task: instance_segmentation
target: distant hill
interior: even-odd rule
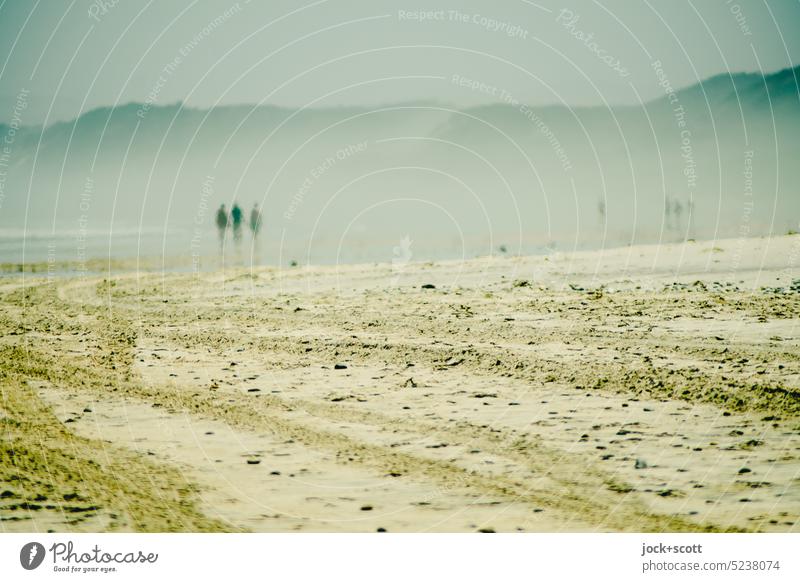
[[[146,106],[136,103],[89,111],[74,121],[17,130],[5,168],[0,229],[47,228],[74,230],[81,224],[97,231],[114,228],[211,226],[211,210],[236,198],[244,204],[263,203],[268,236],[290,240],[362,241],[439,236],[455,245],[460,237],[486,244],[523,242],[526,247],[553,243],[565,246],[618,242],[785,232],[800,222],[800,124],[799,71],[797,67],[769,75],[741,74],[716,76],[639,107],[599,108],[527,107],[500,104],[461,109],[434,103],[402,103],[373,109],[360,107],[296,110],[272,106],[226,106],[204,111],[179,104]],[[9,132],[0,124],[0,136]]]

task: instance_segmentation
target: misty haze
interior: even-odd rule
[[[221,106],[207,111],[184,106],[132,104],[89,111],[73,121],[18,129],[13,146],[14,162],[7,171],[2,219],[5,261],[21,261],[18,236],[28,234],[28,259],[41,261],[52,236],[60,260],[76,259],[77,241],[84,236],[98,255],[191,254],[195,227],[203,229],[203,252],[213,254],[216,237],[211,214],[220,203],[261,204],[265,218],[265,265],[296,259],[313,263],[388,261],[394,244],[408,234],[413,240],[418,259],[462,258],[491,254],[502,244],[514,254],[647,243],[787,233],[800,221],[800,168],[790,162],[800,155],[800,117],[795,68],[774,73],[721,75],[677,91],[661,73],[665,95],[641,106],[574,108],[562,106],[531,107],[498,88],[455,74],[440,81],[497,95],[498,103],[460,109],[454,105],[414,102],[378,106],[292,109],[272,106]]]

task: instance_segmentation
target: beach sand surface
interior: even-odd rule
[[[526,257],[497,256],[460,261],[289,268],[228,266],[208,272],[166,273],[125,270],[54,277],[23,274],[0,279],[0,430],[4,436],[0,470],[0,531],[296,531],[315,532],[797,531],[800,512],[800,235],[659,245]]]

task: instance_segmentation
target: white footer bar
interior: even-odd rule
[[[171,534],[0,534],[0,580],[98,579],[107,580],[185,580],[187,576],[197,576],[197,580],[218,579],[301,580],[492,580],[611,579],[616,580],[800,580],[800,534]]]

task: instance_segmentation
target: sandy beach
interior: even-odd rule
[[[290,531],[323,532],[798,531],[800,522],[800,235],[696,242],[526,257],[499,256],[446,262],[284,268],[238,267],[187,273],[125,270],[54,277],[30,274],[0,277],[0,427],[3,437],[0,497],[0,531]]]

